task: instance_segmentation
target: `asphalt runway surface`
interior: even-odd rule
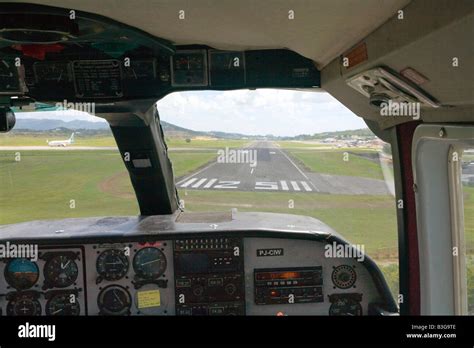
[[[383,180],[337,175],[322,174],[309,172],[300,166],[283,150],[271,142],[265,141],[252,143],[248,148],[240,149],[223,151],[216,161],[177,182],[177,187],[181,189],[198,190],[259,191],[270,191],[308,193],[351,194],[386,195],[391,193]]]

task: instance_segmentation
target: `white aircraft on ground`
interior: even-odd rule
[[[50,141],[46,140],[49,146],[53,146],[64,147],[71,145],[74,143],[74,135],[75,133],[73,132],[68,140],[60,140]]]

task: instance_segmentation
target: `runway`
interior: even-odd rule
[[[218,156],[218,160],[177,182],[178,189],[203,190],[254,191],[259,192],[270,191],[308,193],[384,195],[389,193],[386,183],[382,180],[336,175],[332,175],[309,172],[299,166],[288,154],[273,143],[268,141],[261,141],[252,143],[249,147],[242,149],[222,149]]]

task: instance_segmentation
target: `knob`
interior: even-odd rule
[[[236,290],[236,286],[234,284],[230,283],[225,286],[225,291],[227,294],[232,295],[234,294]]]
[[[193,289],[193,294],[196,296],[201,296],[203,294],[204,290],[205,289],[201,286],[198,286]]]

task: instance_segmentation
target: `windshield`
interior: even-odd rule
[[[187,211],[228,211],[233,208],[238,210],[294,214],[314,217],[324,222],[351,242],[362,246],[367,254],[374,258],[384,273],[394,295],[398,294],[398,258],[393,173],[390,145],[375,137],[363,121],[326,93],[277,90],[249,90],[221,92],[213,91],[172,93],[157,103],[173,169],[181,207]],[[0,197],[0,225],[33,220],[97,216],[139,215],[139,211],[132,185],[107,123],[98,117],[75,111],[47,111],[31,113],[17,113],[17,124],[12,132],[0,135],[0,179],[2,186]]]

